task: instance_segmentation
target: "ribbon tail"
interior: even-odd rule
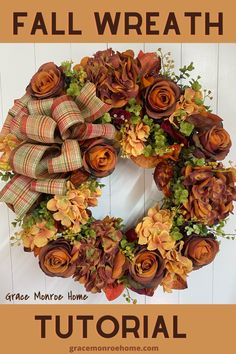
[[[39,198],[40,194],[39,192],[33,191],[31,189],[31,185],[32,179],[28,177],[20,175],[16,175],[7,183],[0,193],[0,202],[5,202],[11,210],[15,212],[18,217],[21,217],[25,215]]]

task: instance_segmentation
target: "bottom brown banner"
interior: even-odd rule
[[[51,354],[84,353],[88,354],[97,352],[104,353],[139,353],[192,354],[199,353],[206,354],[210,353],[219,354],[230,348],[234,348],[235,336],[235,328],[233,324],[236,318],[236,305],[95,305],[0,305],[1,336],[0,349],[1,353],[8,354],[22,353],[27,354]]]

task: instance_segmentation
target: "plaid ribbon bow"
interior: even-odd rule
[[[104,137],[108,139],[114,139],[116,130],[112,124],[93,124],[93,122],[109,110],[111,106],[104,103],[96,96],[95,84],[87,83],[81,91],[80,95],[73,100],[72,97],[66,95],[55,98],[40,100],[36,100],[27,94],[14,102],[14,106],[10,109],[0,134],[0,140],[10,133],[15,135],[18,139],[24,142],[12,151],[10,158],[10,164],[13,170],[16,174],[0,193],[0,201],[5,203],[19,216],[23,216],[33,205],[38,199],[41,193],[61,195],[65,194],[66,190],[66,182],[65,173],[79,169],[82,165],[82,161],[79,143],[81,141],[97,137]]]

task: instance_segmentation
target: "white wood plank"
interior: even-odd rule
[[[191,75],[195,78],[199,75],[202,77],[201,81],[203,88],[209,89],[213,92],[214,99],[211,103],[212,110],[216,112],[217,102],[217,83],[218,61],[218,48],[217,44],[183,44],[182,49],[182,64],[186,65],[193,61],[195,68]],[[180,303],[187,303],[185,304],[194,303],[212,303],[213,291],[212,282],[213,270],[213,266],[212,264],[204,268],[190,274],[188,280],[188,289],[180,292]]]
[[[76,64],[80,63],[81,59],[86,56],[90,56],[94,55],[97,51],[99,51],[107,49],[107,44],[105,43],[71,43],[71,57],[74,63]]]
[[[11,255],[11,250],[9,236],[9,217],[8,210],[7,206],[0,202],[0,225],[1,233],[0,240],[1,238],[0,252],[1,258],[0,277],[2,285],[0,289],[0,303],[7,303],[6,297],[7,293],[12,292],[13,290],[12,272]],[[1,81],[2,83],[1,75],[0,71],[0,113],[1,111],[0,130],[2,126],[4,121],[3,111],[2,92],[2,88]],[[0,190],[6,184],[2,181],[0,181]],[[1,52],[1,44],[0,46],[0,54]]]
[[[236,118],[235,94],[233,89],[236,78],[236,69],[235,65],[236,59],[236,44],[219,44],[219,71],[218,94],[218,113],[224,120],[224,128],[230,133],[232,141],[232,147],[230,153],[226,158],[226,162],[230,160],[236,162],[236,129],[235,116]],[[231,241],[222,239],[220,251],[214,263],[213,284],[213,303],[229,303],[236,304],[236,268],[235,263],[236,245],[236,241]],[[235,233],[236,225],[236,219],[235,215],[231,215],[227,227],[227,233]]]
[[[59,66],[60,65],[62,61],[70,60],[71,58],[71,48],[70,43],[36,43],[35,46],[35,58],[36,70],[41,65],[47,62],[53,61],[53,62]]]
[[[29,80],[34,72],[34,49],[32,44],[1,44],[1,51],[0,60],[1,70],[2,100],[3,116],[5,117],[9,108],[13,105],[13,100],[22,96],[29,81]],[[30,265],[27,272],[23,265],[23,260],[21,257],[23,250],[17,247],[13,247],[11,250],[12,262],[12,268],[13,288],[14,292],[18,292],[31,293],[31,287],[32,283],[30,280],[31,276],[34,277]],[[24,286],[22,279],[23,275],[27,279],[28,277],[28,286]],[[39,275],[38,283],[39,285],[41,280],[44,283],[44,277]],[[10,234],[14,231],[9,224]],[[10,224],[13,219],[10,215]]]
[[[3,115],[6,116],[8,110],[13,104],[13,100],[22,96],[28,83],[35,71],[34,44],[1,44],[1,50],[0,61],[2,85]],[[12,247],[11,252],[13,277],[13,289],[15,293],[21,292],[20,293],[32,295],[35,287],[44,288],[45,284],[44,275],[38,270],[38,266],[35,262],[34,258],[24,253],[21,247]],[[10,213],[9,224],[10,234],[14,233],[11,223],[15,217],[14,213]],[[30,302],[31,298],[27,301]]]

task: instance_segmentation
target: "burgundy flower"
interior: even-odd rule
[[[131,117],[131,113],[123,109],[116,108],[118,109],[113,109],[109,112],[112,118],[113,118],[112,121],[113,124],[119,131],[121,127],[125,122],[125,121],[129,121]]]
[[[174,141],[186,145],[184,146],[188,146],[188,139],[177,130],[176,130],[173,126],[169,121],[170,120],[165,120],[165,121],[161,123],[161,127]]]

